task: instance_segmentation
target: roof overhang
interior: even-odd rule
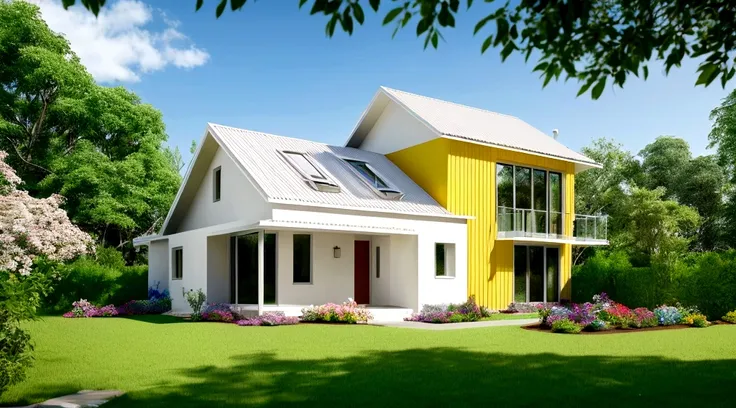
[[[138,247],[143,245],[147,245],[155,241],[167,240],[169,238],[164,236],[156,234],[157,235],[150,235],[137,237],[133,239],[133,243],[134,247]]]
[[[225,228],[212,230],[207,234],[208,236],[227,235],[254,232],[261,230],[284,230],[307,231],[338,232],[339,233],[356,233],[378,235],[418,235],[413,229],[384,226],[379,226],[364,224],[333,223],[284,220],[270,220],[262,220],[256,223],[239,225],[232,225]]]
[[[589,169],[602,168],[602,165],[592,161],[584,161],[571,158],[548,154],[531,150],[515,148],[503,145],[477,140],[459,135],[454,135],[445,133],[437,129],[425,120],[419,116],[407,106],[384,89],[384,87],[380,87],[372,99],[366,110],[362,114],[347,140],[344,146],[349,147],[359,148],[378,120],[389,103],[394,103],[401,107],[413,117],[426,126],[439,137],[457,140],[470,143],[489,146],[505,150],[519,152],[542,157],[550,158],[575,164],[575,174]]]

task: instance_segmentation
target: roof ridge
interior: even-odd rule
[[[414,96],[435,101],[451,104],[457,106],[491,114],[508,117],[518,120],[523,121],[523,120],[516,116],[508,114],[493,111],[468,105],[462,104],[457,102],[449,101],[433,97],[400,90],[391,88],[384,86],[380,87],[387,91],[397,92]]]
[[[209,122],[208,124],[214,127],[219,127],[231,129],[241,131],[249,132],[272,137],[288,139],[311,143],[320,145],[329,146],[339,147],[339,146],[327,144],[327,143],[289,136],[285,136],[249,129],[241,128],[225,125]]]

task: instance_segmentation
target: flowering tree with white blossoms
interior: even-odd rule
[[[18,326],[21,321],[34,318],[41,297],[51,289],[51,277],[54,264],[70,260],[89,251],[93,242],[90,236],[72,224],[64,210],[59,208],[64,198],[57,195],[42,199],[31,197],[27,192],[17,188],[22,182],[13,169],[5,161],[7,153],[0,150],[0,395],[8,386],[23,380],[25,368],[30,365],[32,358],[30,354],[30,336]]]

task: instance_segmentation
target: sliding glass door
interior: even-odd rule
[[[514,249],[514,302],[557,302],[559,298],[559,248],[555,247],[529,246],[516,245]]]
[[[258,233],[244,235],[234,236],[230,238],[230,262],[231,266],[230,287],[230,302],[234,304],[258,304]],[[264,304],[276,304],[276,234],[264,234]]]

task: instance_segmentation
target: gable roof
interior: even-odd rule
[[[202,177],[199,173],[206,170],[214,154],[213,146],[222,148],[243,172],[247,179],[252,183],[263,199],[270,203],[298,205],[374,212],[463,219],[468,217],[452,215],[383,155],[349,147],[332,146],[321,143],[269,134],[210,123],[189,167],[188,171],[161,230],[165,234],[172,218],[183,217],[198,185],[194,185]],[[315,190],[306,183],[303,178],[283,157],[282,151],[288,151],[304,153],[325,172],[327,177],[341,188],[339,192],[328,192]],[[392,200],[379,197],[342,158],[353,159],[366,162],[383,178],[404,194],[401,200]]]
[[[463,140],[536,155],[574,162],[579,170],[600,167],[595,161],[570,149],[555,139],[516,117],[384,87],[381,87],[364,113],[348,139],[346,146],[359,148],[388,103],[395,103],[407,110],[412,116],[423,123],[439,137]]]

